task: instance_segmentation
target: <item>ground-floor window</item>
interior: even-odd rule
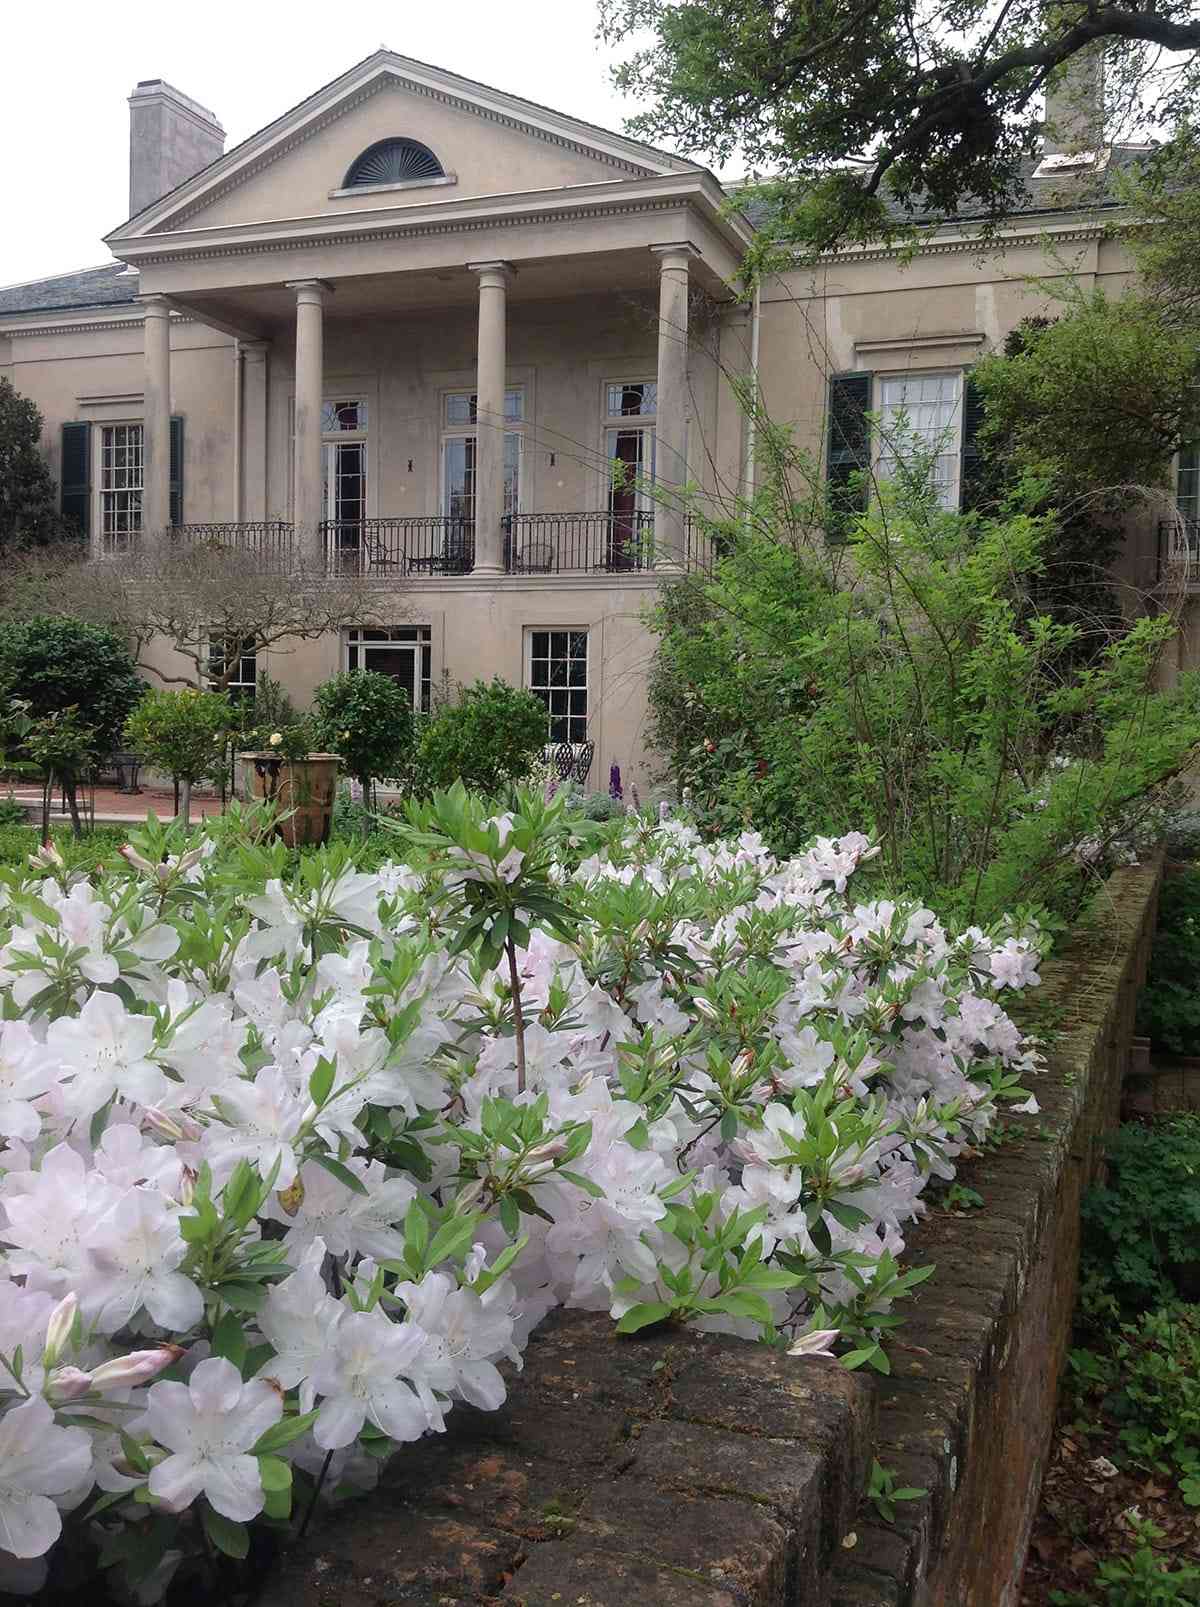
[[[239,640],[235,637],[210,637],[208,659],[208,681],[210,689],[221,690],[233,701],[247,701],[255,696],[257,681],[257,656],[255,638],[249,637]],[[228,680],[224,680],[227,670],[231,671]]]
[[[588,631],[579,629],[532,629],[527,632],[527,688],[544,703],[547,711],[548,743],[553,746],[566,742],[579,748],[588,740],[589,698]]]
[[[127,550],[133,537],[140,532],[142,520],[143,474],[143,426],[139,423],[104,425],[97,430],[99,463],[96,478],[98,502],[98,525],[103,553],[118,553]]]
[[[398,626],[385,629],[361,629],[348,631],[347,644],[347,669],[366,669],[391,676],[407,693],[412,707],[419,712],[429,712],[431,700],[431,628],[427,626]]]

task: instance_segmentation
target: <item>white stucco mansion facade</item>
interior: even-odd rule
[[[863,251],[776,278],[747,306],[730,289],[752,227],[702,166],[382,49],[228,152],[214,115],[160,80],[139,84],[131,99],[131,217],[107,236],[111,264],[0,291],[0,371],[43,411],[50,464],[97,560],[159,529],[291,547],[307,565],[356,566],[395,599],[395,627],[358,630],[259,660],[301,704],[334,669],[362,665],[398,675],[419,707],[436,680],[500,676],[544,696],[552,740],[594,741],[593,787],[616,761],[635,780],[647,772],[645,674],[653,642],[642,617],[662,577],[705,558],[671,491],[688,483],[717,504],[754,484],[754,442],[729,380],[755,373],[767,411],[818,447],[827,439],[832,376],[870,410],[899,410],[940,441],[939,482],[948,501],[959,494],[966,370],[1047,299],[1035,286],[1070,266],[1088,282],[1119,284],[1129,267],[1099,213],[1032,174],[1029,209],[985,252],[969,223],[935,231],[908,267],[889,250]],[[1156,547],[1150,532],[1130,546],[1127,581],[1153,585]],[[653,474],[664,494],[651,499],[621,485],[614,460],[633,478]]]

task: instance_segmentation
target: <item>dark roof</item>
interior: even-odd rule
[[[1023,197],[1020,204],[1004,215],[1006,219],[1049,217],[1064,213],[1110,209],[1121,205],[1116,179],[1120,172],[1136,164],[1147,153],[1145,146],[1113,146],[1107,165],[1099,175],[1091,170],[1055,173],[1039,178],[1033,176],[1042,158],[1034,156],[1023,164]],[[891,215],[899,221],[931,226],[984,221],[985,215],[976,199],[966,196],[952,216],[907,211],[897,203],[888,201],[885,192],[885,202]],[[748,200],[741,210],[755,229],[761,228],[769,215],[769,207],[760,201]],[[742,186],[728,183],[725,187],[732,195]],[[865,163],[863,173],[870,172]]]
[[[99,267],[86,269],[0,289],[0,316],[17,313],[45,311],[58,311],[126,305],[135,301],[139,291],[139,276],[128,273],[123,263],[114,261]]]

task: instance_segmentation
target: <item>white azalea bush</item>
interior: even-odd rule
[[[248,1554],[252,1519],[282,1532],[305,1523],[316,1499],[370,1487],[386,1457],[444,1424],[456,1401],[496,1409],[532,1328],[555,1305],[609,1311],[621,1332],[685,1323],[883,1368],[896,1303],[925,1273],[902,1270],[904,1235],[931,1177],[948,1179],[1037,1062],[995,995],[1037,983],[1040,934],[1007,926],[949,935],[929,909],[855,897],[850,878],[873,850],[864,836],[819,842],[788,864],[772,860],[755,834],[707,848],[686,824],[630,818],[600,829],[529,793],[501,816],[456,788],[397,826],[397,862],[365,875],[337,848],[306,856],[295,871],[258,816],[236,812],[187,840],[151,820],[112,869],[76,880],[49,849],[0,887],[0,1254],[0,1589],[38,1589],[55,1543],[91,1544],[143,1602],[162,1594],[176,1569]]]

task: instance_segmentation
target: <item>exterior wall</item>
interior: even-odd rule
[[[372,202],[390,206],[422,205],[432,200],[561,187],[627,176],[629,170],[584,153],[390,84],[343,111],[313,139],[308,139],[227,193],[193,212],[180,213],[190,227],[353,212]],[[341,187],[350,164],[371,144],[388,137],[409,137],[427,145],[457,182],[452,185],[330,197],[330,192]]]
[[[644,616],[655,600],[656,586],[652,578],[619,586],[587,579],[574,583],[539,577],[509,577],[492,584],[467,579],[393,593],[392,625],[430,627],[432,678],[435,690],[444,679],[463,684],[499,676],[518,688],[526,684],[526,632],[534,627],[584,629],[589,633],[589,731],[596,750],[587,785],[594,790],[604,790],[612,763],[619,764],[625,786],[635,783],[645,798],[654,780],[654,761],[646,746],[646,672],[654,644]],[[346,666],[345,641],[328,637],[259,655],[259,668],[278,680],[299,708],[307,707],[318,684]],[[151,658],[154,669],[167,676],[191,676],[190,663],[163,645]]]

